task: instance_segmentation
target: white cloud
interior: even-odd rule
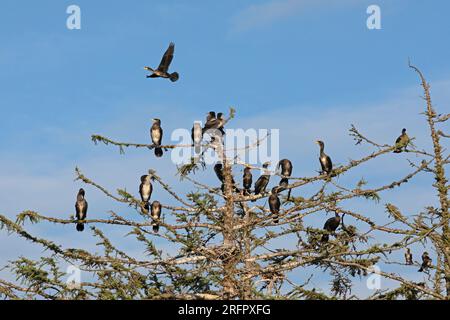
[[[297,15],[310,9],[320,7],[325,5],[330,6],[337,4],[337,1],[331,0],[275,0],[259,4],[252,5],[239,12],[231,18],[232,31],[236,32],[245,31],[267,25],[279,20]],[[357,2],[354,0],[339,0],[339,5]]]

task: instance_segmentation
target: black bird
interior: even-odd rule
[[[150,206],[149,202],[146,202],[143,207],[142,213],[146,215],[148,215],[150,211]]]
[[[281,204],[280,200],[278,196],[278,191],[279,191],[278,187],[274,187],[271,192],[271,194],[268,201],[269,203],[270,210],[275,219],[273,221],[276,225],[279,221],[278,216],[279,216],[279,212]]]
[[[402,129],[402,133],[397,139],[395,143],[395,145],[396,149],[392,152],[396,153],[400,153],[406,150],[406,148],[410,140],[407,134],[406,133],[406,128]]]
[[[270,173],[269,175],[266,169],[267,169],[270,163],[267,162],[263,164],[263,167],[265,171],[258,179],[255,184],[255,189],[254,194],[257,195],[258,195],[265,192],[265,191],[270,179]],[[253,202],[257,200],[252,200]]]
[[[429,256],[428,252],[424,252],[422,255],[422,263],[420,269],[417,271],[422,272],[427,269],[431,266],[432,259]]]
[[[143,175],[141,178],[141,183],[139,187],[139,191],[141,198],[141,199],[144,204],[144,205],[149,202],[152,194],[153,188],[152,184],[151,183],[151,176],[149,175]]]
[[[328,242],[329,238],[329,233],[334,233],[339,226],[341,221],[341,220],[340,216],[336,213],[335,212],[335,217],[333,217],[327,220],[323,228],[327,233],[323,234],[321,241],[322,242]]]
[[[217,114],[213,111],[210,111],[207,116],[206,123],[210,122],[211,121],[212,121],[217,118],[216,115]]]
[[[225,189],[225,178],[223,172],[223,167],[222,163],[218,163],[214,166],[214,170],[218,179],[220,180],[222,184],[221,189],[223,193]],[[235,185],[235,181],[233,177],[232,177],[231,181],[233,186],[234,191],[238,192],[239,191],[237,187]]]
[[[199,122],[195,122],[193,127],[192,129],[192,133],[191,135],[192,139],[195,149],[195,153],[198,154],[201,152],[201,144],[203,136],[202,128],[200,123]]]
[[[289,178],[292,174],[293,166],[291,161],[287,159],[282,159],[284,160],[280,160],[277,166],[278,170],[279,169],[281,168],[281,172],[280,172],[283,177],[280,182],[279,185],[283,188],[282,190],[288,186],[289,185],[289,181],[288,176]],[[293,189],[289,189],[288,194],[287,201],[291,200],[290,199],[291,191]]]
[[[214,111],[210,111],[207,116],[205,124],[203,130],[202,129],[203,134],[212,129],[217,129],[219,124],[219,120],[218,120],[215,112]]]
[[[412,265],[413,263],[413,258],[412,253],[411,253],[409,248],[406,248],[405,257],[405,263],[408,265]]]
[[[86,200],[85,199],[85,193],[84,189],[80,189],[77,196],[77,200],[75,205],[76,213],[76,217],[78,221],[76,228],[77,231],[80,232],[84,231],[84,225],[83,221],[85,220],[87,216],[88,204]]]
[[[251,188],[253,179],[251,169],[250,167],[246,166],[244,169],[243,182],[244,196],[246,196],[250,194],[251,190],[250,190]]]
[[[165,53],[159,66],[156,70],[153,69],[149,67],[144,67],[144,69],[152,72],[152,74],[151,75],[147,75],[147,78],[167,78],[171,80],[172,82],[176,82],[179,78],[179,74],[177,72],[171,73],[168,72],[171,62],[172,62],[175,48],[175,44],[174,43],[170,43],[169,47]]]
[[[161,205],[159,201],[154,201],[151,206],[151,216],[153,220],[153,231],[156,233],[160,232],[159,231],[159,225],[158,221],[160,220],[161,214]]]
[[[325,154],[324,150],[325,146],[323,141],[318,141],[316,142],[320,147],[320,162],[322,170],[322,174],[325,173],[328,175],[331,175],[333,170],[332,169],[333,165],[331,159],[328,155]]]
[[[163,156],[163,152],[162,148],[160,148],[163,136],[163,130],[161,127],[161,120],[159,119],[153,119],[153,124],[150,131],[151,138],[153,143],[155,147],[155,156],[157,157],[161,157]]]
[[[281,171],[280,173],[283,177],[281,181],[280,182],[280,186],[284,186],[284,184],[288,185],[288,177],[292,176],[293,166],[291,161],[287,159],[282,159],[284,160],[280,160],[277,166],[277,169],[281,169]]]
[[[225,126],[225,121],[226,121],[225,117],[223,113],[218,113],[217,116],[217,129],[222,133],[220,134],[225,135],[224,124]]]
[[[223,166],[221,163],[217,163],[214,167],[214,171],[217,177],[220,181],[222,183],[224,183]]]

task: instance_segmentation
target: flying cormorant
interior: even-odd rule
[[[179,78],[179,74],[177,72],[171,73],[168,72],[171,63],[173,58],[175,48],[175,44],[174,43],[170,43],[169,47],[165,53],[159,66],[156,70],[153,69],[147,66],[143,69],[153,72],[152,73],[151,75],[147,75],[147,78],[167,78],[171,80],[172,82],[176,82]]]
[[[78,193],[77,198],[76,204],[75,205],[76,213],[76,217],[78,221],[76,228],[76,230],[80,232],[84,231],[84,224],[82,221],[86,220],[87,215],[88,205],[87,201],[85,199],[85,193],[84,189],[81,188]]]
[[[153,124],[150,131],[151,138],[153,143],[155,147],[155,156],[157,157],[161,157],[163,156],[163,152],[162,148],[160,148],[163,136],[163,130],[161,127],[161,120],[159,119],[153,119]]]

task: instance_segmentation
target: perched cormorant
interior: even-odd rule
[[[195,122],[193,127],[192,129],[192,133],[191,135],[192,139],[195,149],[195,153],[198,154],[201,152],[201,144],[203,136],[201,124],[199,122]]]
[[[225,126],[225,121],[226,121],[225,117],[223,113],[218,113],[217,116],[217,129],[222,133],[220,134],[225,135],[224,124]]]
[[[154,201],[151,206],[151,216],[153,220],[153,231],[156,233],[160,232],[159,231],[159,226],[158,221],[160,220],[161,214],[161,205],[159,201]]]
[[[280,160],[277,166],[277,169],[281,169],[280,173],[283,177],[281,181],[280,182],[280,186],[284,186],[288,184],[288,176],[289,178],[292,174],[293,166],[291,161],[287,159],[282,159],[284,160]]]
[[[151,75],[147,75],[147,78],[167,78],[171,80],[172,82],[176,82],[179,78],[179,74],[177,72],[171,73],[168,72],[171,63],[173,58],[175,48],[175,44],[174,43],[170,43],[169,47],[165,53],[159,66],[156,70],[153,69],[149,67],[144,67],[144,69],[152,72],[152,74]]]
[[[422,272],[427,269],[431,266],[432,259],[429,256],[428,252],[424,252],[422,255],[422,263],[420,269],[417,271]]]
[[[402,129],[402,133],[397,139],[395,143],[395,145],[396,149],[392,152],[396,153],[400,153],[403,151],[405,151],[408,144],[410,140],[407,134],[406,133],[406,128]]]
[[[221,187],[222,192],[224,192],[225,188],[225,178],[223,172],[223,167],[222,163],[218,163],[214,166],[214,170],[218,179],[219,179],[222,184]],[[239,191],[235,184],[235,181],[233,177],[231,177],[231,181],[234,191],[238,192]]]
[[[270,210],[275,219],[273,221],[276,225],[279,221],[278,216],[279,216],[279,212],[281,204],[280,200],[278,196],[278,187],[274,187],[271,192],[271,194],[268,201],[269,203]]]
[[[267,173],[267,170],[266,170],[270,164],[270,163],[267,162],[263,164],[263,168],[264,168],[266,172],[263,173],[263,175],[261,175],[255,183],[255,189],[254,194],[257,195],[258,195],[265,192],[265,191],[270,179],[270,174]],[[253,200],[253,202],[255,201],[257,200]]]
[[[327,155],[325,154],[324,150],[325,146],[323,141],[319,141],[315,142],[320,146],[320,162],[322,170],[322,174],[325,173],[328,175],[331,175],[333,170],[332,169],[333,165],[332,164],[331,158]]]
[[[289,178],[292,174],[293,166],[291,161],[287,159],[282,159],[284,160],[280,160],[277,166],[277,169],[281,169],[281,175],[283,176],[279,184],[283,189],[279,190],[281,191],[289,185],[289,181],[288,176]],[[290,199],[291,191],[293,189],[289,189],[288,194],[287,201],[291,200]]]
[[[251,192],[251,188],[253,179],[251,169],[250,167],[246,166],[244,169],[243,182],[244,196],[246,196],[250,194]]]
[[[153,188],[152,184],[151,183],[151,176],[149,175],[143,175],[141,178],[141,183],[139,187],[139,191],[141,198],[142,202],[144,202],[144,205],[149,202],[152,194]]]
[[[328,233],[323,234],[321,241],[324,242],[328,242],[329,238],[329,233],[334,233],[339,226],[341,221],[341,219],[337,212],[336,214],[335,212],[335,217],[333,217],[327,220],[323,228]]]
[[[217,118],[216,115],[217,114],[213,111],[210,111],[207,116],[206,123],[208,123],[212,121]]]
[[[163,136],[163,130],[161,127],[161,120],[159,119],[153,119],[153,124],[151,128],[150,133],[152,141],[155,146],[155,156],[158,157],[162,157],[163,153],[163,152],[162,148],[160,148]]]
[[[412,253],[411,253],[409,248],[406,248],[405,257],[405,263],[408,265],[412,265],[413,263],[413,258]]]
[[[203,130],[202,129],[203,134],[207,132],[208,130],[213,129],[217,129],[218,125],[218,121],[219,122],[214,111],[212,111],[208,113],[205,124]]]
[[[88,205],[87,201],[85,199],[85,193],[84,189],[81,188],[78,193],[77,198],[76,204],[75,205],[76,213],[76,217],[78,221],[76,228],[76,230],[80,232],[84,231],[84,224],[82,221],[86,219],[87,215]]]
[[[217,177],[220,181],[222,183],[224,183],[223,169],[223,165],[221,163],[217,163],[214,167],[214,171]]]

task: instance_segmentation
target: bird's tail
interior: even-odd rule
[[[149,213],[150,209],[149,203],[147,203],[149,202],[145,203],[142,209],[142,213],[146,215]]]
[[[160,228],[159,224],[155,224],[157,223],[153,224],[153,231],[156,233],[160,232],[159,231],[159,226]]]
[[[179,74],[177,72],[173,72],[175,73],[170,74],[170,79],[173,83],[174,82],[178,81],[179,77]]]
[[[322,239],[321,237],[321,242],[328,242],[329,238],[329,235],[327,234],[323,234]]]
[[[279,215],[278,217],[279,213],[276,213],[273,219],[273,222],[276,224],[280,223],[279,222]]]
[[[422,267],[417,271],[419,272],[423,272],[423,267]]]
[[[155,147],[155,156],[159,158],[163,156],[163,152],[162,148],[157,147],[156,149]]]
[[[84,230],[84,223],[77,223],[76,228],[77,231],[79,232],[83,232]]]

